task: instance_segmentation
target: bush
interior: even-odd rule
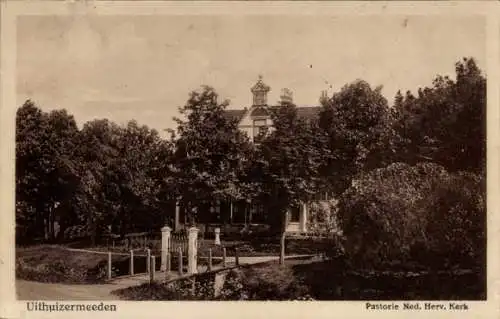
[[[352,185],[341,197],[339,205],[339,214],[341,226],[346,239],[345,248],[351,262],[368,267],[385,267],[390,264],[417,261],[431,267],[437,266],[448,267],[441,262],[446,259],[449,264],[463,265],[464,254],[470,256],[469,260],[478,257],[474,251],[475,247],[481,251],[485,248],[483,237],[485,226],[484,187],[480,187],[481,179],[477,176],[470,174],[449,174],[440,166],[431,163],[411,165],[396,163],[382,169],[377,169],[354,181]],[[464,249],[460,243],[464,243]]]
[[[427,229],[429,248],[439,258],[439,262],[451,266],[458,260],[462,266],[473,267],[478,267],[486,263],[486,219],[485,186],[484,179],[479,176],[469,173],[457,173],[446,177],[436,187],[434,192],[423,202],[422,209],[431,212],[432,222],[428,223]]]
[[[317,201],[311,203],[308,211],[309,215],[308,224],[308,231],[314,234],[319,235],[340,235],[341,231],[338,224],[338,200],[330,200],[328,201]]]
[[[309,290],[294,274],[292,267],[288,266],[281,266],[277,264],[270,263],[262,265],[232,270],[227,275],[218,300],[312,300],[309,294]]]

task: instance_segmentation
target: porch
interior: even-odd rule
[[[222,234],[237,233],[241,233],[245,232],[252,233],[263,233],[268,232],[270,227],[269,214],[267,208],[259,204],[251,204],[244,202],[223,202],[219,201],[212,204],[207,204],[199,208],[202,211],[211,213],[207,214],[202,214],[198,216],[198,222],[202,232],[208,234],[213,233],[215,228],[220,228]],[[286,231],[290,233],[302,233],[307,232],[307,222],[308,208],[307,204],[303,203],[302,204],[289,210]],[[175,203],[175,213],[170,223],[175,231],[183,229],[187,223],[187,215],[185,210],[179,203]]]

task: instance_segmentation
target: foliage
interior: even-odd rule
[[[486,188],[485,179],[479,175],[466,172],[460,172],[453,174],[447,175],[434,189],[423,203],[422,211],[432,212],[428,225],[427,232],[430,236],[430,250],[441,256],[440,260],[444,263],[452,265],[457,262],[474,267],[481,267],[486,264]]]
[[[309,204],[308,215],[308,231],[314,234],[319,235],[341,235],[341,230],[338,224],[338,200],[329,200],[327,201],[314,201]]]
[[[406,164],[396,163],[385,168],[372,171],[354,181],[353,185],[341,196],[339,215],[343,232],[346,237],[346,251],[354,263],[360,263],[366,266],[378,266],[398,260],[404,262],[414,259],[427,265],[438,266],[445,259],[450,265],[470,262],[461,257],[472,252],[472,247],[484,247],[481,242],[485,227],[485,214],[483,193],[478,193],[480,177],[472,175],[461,176],[447,173],[444,168],[436,164],[422,163],[412,166]],[[480,254],[471,256],[478,258]],[[462,246],[457,243],[462,242]]]
[[[27,101],[17,112],[16,123],[16,221],[18,228],[18,239],[24,239],[28,232],[33,236],[39,236],[54,240],[54,222],[58,219],[63,226],[70,217],[65,211],[70,204],[71,199],[76,190],[76,186],[78,182],[78,168],[74,161],[74,156],[77,145],[78,130],[74,118],[63,110],[44,113],[31,102]]]
[[[417,96],[408,91],[404,97],[399,91],[395,100],[394,114],[397,120],[394,127],[402,137],[404,142],[399,151],[399,159],[409,163],[425,160],[435,162],[452,171],[467,170],[484,173],[486,161],[486,80],[473,58],[466,58],[456,63],[456,79],[454,80],[446,76],[437,76],[430,87],[419,88]]]
[[[381,93],[382,87],[372,89],[368,83],[362,80],[358,80],[345,86],[330,98],[322,100],[322,108],[319,119],[319,126],[326,138],[325,144],[327,152],[322,155],[323,160],[320,171],[324,179],[324,187],[332,190],[337,194],[341,194],[350,185],[351,181],[358,173],[387,165],[391,163],[398,139],[396,133],[392,128],[393,118],[386,100]]]
[[[251,148],[247,138],[237,127],[237,123],[226,119],[223,114],[229,102],[217,103],[218,95],[211,87],[203,87],[201,91],[192,92],[189,99],[184,107],[180,108],[180,113],[185,116],[184,120],[176,119],[178,124],[177,131],[178,137],[173,136],[176,150],[173,159],[176,172],[175,174],[176,190],[185,205],[189,207],[191,222],[196,219],[196,211],[202,203],[216,200],[245,199],[248,193],[243,191],[244,186],[240,177],[243,172],[246,159]]]
[[[171,174],[167,160],[171,155],[171,145],[168,141],[161,139],[156,131],[131,121],[125,127],[121,127],[107,120],[95,120],[85,123],[79,131],[74,118],[64,110],[53,111],[49,113],[42,112],[33,102],[28,101],[17,111],[16,142],[16,209],[17,239],[19,243],[28,242],[34,237],[45,237],[45,239],[54,239],[56,221],[59,225],[61,241],[67,227],[86,224],[93,240],[111,224],[116,232],[125,232],[136,228],[149,230],[151,223],[162,224],[164,218],[162,214],[170,198],[172,186],[168,178]]]
[[[272,208],[274,216],[270,216],[274,225],[283,225],[285,212],[291,207],[309,199],[318,187],[319,179],[318,171],[321,161],[321,153],[317,149],[322,146],[321,140],[322,136],[315,122],[308,122],[298,117],[296,106],[291,104],[282,104],[271,109],[271,118],[273,122],[274,129],[262,142],[257,149],[252,170],[252,174],[261,193],[261,199]]]

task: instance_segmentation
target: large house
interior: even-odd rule
[[[240,109],[236,109],[226,110],[225,116],[229,119],[236,119],[240,130],[246,133],[252,142],[257,143],[262,136],[261,132],[272,130],[273,124],[269,113],[268,94],[271,88],[263,82],[262,77],[260,75],[259,80],[250,90],[253,97],[253,102],[251,106]],[[218,202],[203,208],[213,213],[208,215],[214,217],[209,220],[199,222],[211,225],[214,227],[222,227],[223,231],[227,231],[262,226],[265,228],[268,214],[265,206],[254,204],[248,204],[244,202],[230,202],[228,203]],[[298,207],[292,209],[288,215],[287,231],[293,233],[302,233],[308,231],[308,205],[304,203]],[[317,118],[320,108],[319,106],[307,106],[305,107],[297,107],[298,116],[310,120]],[[182,224],[185,220],[185,215],[181,208],[176,207],[175,222],[175,229],[182,228]],[[293,99],[292,92],[287,89],[282,89],[280,98],[282,102],[292,103]],[[327,199],[327,194],[320,194],[317,199],[322,200]]]

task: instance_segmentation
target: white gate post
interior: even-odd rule
[[[307,213],[308,207],[306,203],[305,202],[301,203],[301,204],[300,217],[299,221],[300,223],[300,231],[303,232],[307,232]]]
[[[220,236],[220,228],[215,228],[215,245],[221,245]]]
[[[198,235],[199,229],[195,227],[190,227],[188,233],[188,274],[193,274],[197,273],[197,259]]]
[[[171,234],[171,228],[167,226],[163,226],[161,230],[162,234],[161,245],[161,271],[166,271],[167,267],[167,255],[169,251],[170,238]]]

